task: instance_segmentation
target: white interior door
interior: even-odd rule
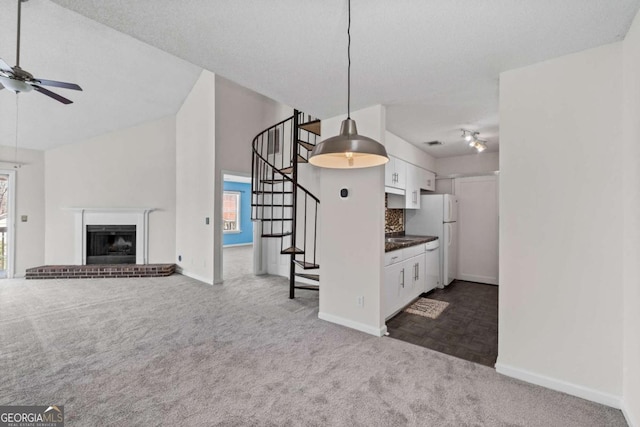
[[[498,281],[498,181],[496,175],[476,177],[456,178],[454,182],[454,189],[458,202],[458,262],[457,279],[497,285]]]
[[[15,275],[15,230],[16,226],[15,219],[15,180],[16,174],[15,170],[2,170],[0,172],[0,269],[0,278],[13,278]]]

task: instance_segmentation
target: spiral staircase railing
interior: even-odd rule
[[[319,290],[320,276],[317,272],[319,265],[317,261],[317,237],[319,199],[300,183],[300,165],[308,162],[308,156],[320,137],[320,121],[295,109],[293,115],[261,132],[253,140],[251,193],[252,197],[251,219],[260,223],[260,235],[264,238],[280,238],[280,254],[290,256],[289,283],[289,298],[295,298],[295,289]],[[302,284],[297,278],[305,279]]]

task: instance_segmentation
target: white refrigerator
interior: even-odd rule
[[[405,231],[407,235],[421,235],[438,236],[440,244],[440,283],[445,286],[449,285],[455,278],[457,271],[457,246],[458,236],[457,221],[458,203],[456,197],[450,194],[432,194],[421,196],[421,209],[406,210],[406,220]]]

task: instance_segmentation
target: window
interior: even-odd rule
[[[240,201],[241,193],[233,191],[224,191],[223,196],[223,232],[226,233],[241,232],[240,225]]]

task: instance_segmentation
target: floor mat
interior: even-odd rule
[[[449,303],[444,301],[435,300],[427,298],[419,298],[418,300],[404,310],[406,312],[430,318],[435,319],[448,307]]]

